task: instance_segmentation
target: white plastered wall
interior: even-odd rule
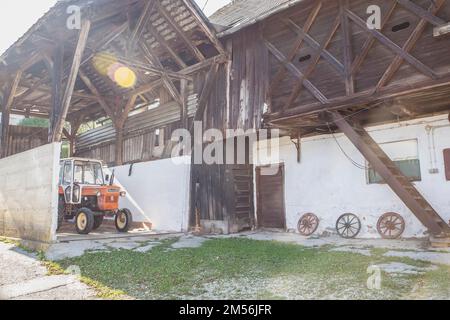
[[[256,161],[258,165],[280,162],[285,163],[285,196],[287,225],[288,229],[297,229],[298,220],[304,213],[312,212],[321,219],[317,234],[322,234],[326,231],[335,232],[335,224],[339,216],[345,213],[353,213],[359,216],[363,225],[359,238],[379,238],[376,228],[377,221],[382,214],[388,212],[397,212],[406,219],[406,229],[403,237],[424,237],[426,229],[386,184],[368,184],[366,170],[359,169],[350,162],[340,149],[331,135],[316,137],[303,139],[301,145],[301,163],[297,163],[297,150],[289,138],[283,138],[280,143],[280,155],[278,159],[265,156],[266,150],[260,146],[261,157]],[[450,126],[447,116],[437,116],[412,121],[374,127],[367,129],[371,135],[394,160],[414,157],[415,152],[420,159],[422,181],[414,183],[418,189],[447,222],[450,218],[450,182],[446,181],[443,154],[443,150],[450,147]],[[360,164],[367,165],[366,161],[360,153],[343,134],[337,134],[336,138],[349,157]]]
[[[130,165],[126,165],[114,168],[112,168],[115,172],[115,183],[121,186],[127,193],[127,197],[120,201],[121,208],[129,208],[133,214],[133,220],[137,222],[150,222],[155,231],[168,232],[179,232],[188,230],[189,199],[190,173],[190,157],[177,158],[139,163],[133,165],[130,176]]]
[[[31,241],[46,243],[54,242],[56,238],[58,195],[58,181],[61,143],[53,143],[18,154],[0,160],[0,235]]]

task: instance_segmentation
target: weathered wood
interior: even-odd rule
[[[313,58],[304,74],[304,78],[299,80],[295,86],[291,94],[283,108],[283,110],[290,108],[298,96],[303,85],[305,79],[309,77],[315,69],[322,55],[335,35],[340,25],[342,25],[342,17],[338,16],[335,20],[330,32],[329,32],[327,37],[319,47],[316,51],[315,55]]]
[[[423,34],[428,22],[426,18],[422,18],[403,46],[402,48],[404,52],[408,53],[414,48],[416,44]],[[375,90],[377,91],[389,82],[400,67],[404,60],[401,56],[397,55],[391,63],[378,83]],[[441,9],[445,2],[445,0],[436,0],[429,8],[427,12],[433,15],[437,13]]]
[[[213,44],[220,54],[227,54],[222,44],[216,36],[215,34],[207,24],[204,19],[204,17],[200,16],[199,12],[197,10],[191,0],[182,0],[182,2],[189,10],[202,30]]]
[[[381,43],[408,62],[410,65],[417,69],[422,73],[433,79],[437,79],[438,77],[435,72],[416,58],[406,52],[400,47],[382,33],[375,29],[372,30],[368,28],[366,23],[361,18],[351,11],[347,9],[346,12],[347,16],[352,20],[362,29],[366,32],[371,34]]]
[[[22,76],[22,72],[23,71],[19,70],[14,77],[10,86],[4,99],[4,104],[2,109],[1,136],[1,155],[0,153],[1,158],[6,157],[8,153],[9,137],[9,133],[10,113],[14,98]]]
[[[287,62],[292,62],[296,55],[298,51],[301,47],[305,38],[305,36],[309,31],[314,23],[322,7],[322,1],[319,1],[310,12],[308,17],[303,28],[302,27],[303,32],[295,39],[294,44],[287,57],[281,59]],[[282,66],[274,77],[270,85],[269,90],[269,95],[272,95],[274,91],[277,87],[280,82],[283,78],[286,72],[288,64],[282,64]]]
[[[326,103],[328,100],[317,87],[316,87],[308,80],[304,78],[306,78],[304,74],[291,62],[284,56],[282,52],[280,52],[277,48],[267,41],[265,43],[270,52],[277,58],[279,62],[285,66],[287,70],[288,70],[301,81],[303,81],[306,89],[318,100],[322,103]]]
[[[206,110],[208,100],[212,91],[213,87],[215,84],[216,79],[219,67],[219,64],[216,64],[212,65],[206,77],[203,89],[200,96],[198,103],[197,110],[196,114],[194,118],[195,121],[200,121],[202,120]]]
[[[445,24],[447,22],[438,17],[430,10],[426,11],[421,7],[413,2],[409,0],[394,0],[401,5],[406,9],[410,11],[416,15],[420,17],[427,22],[439,27]],[[435,1],[431,1],[432,8],[433,7],[435,6]],[[436,7],[440,6],[436,3]]]
[[[51,108],[50,115],[48,140],[51,142],[53,137],[53,132],[57,125],[57,122],[60,117],[62,110],[62,94],[63,84],[64,60],[64,48],[61,46],[59,46],[55,49],[51,65],[48,66],[49,72],[51,75],[52,84],[51,97]]]
[[[60,116],[56,125],[53,131],[52,138],[52,142],[57,142],[61,141],[62,131],[66,117],[68,112],[72,97],[73,92],[78,74],[79,69],[88,37],[91,25],[91,23],[89,20],[85,20],[82,25],[78,41],[77,47],[75,51],[71,69],[62,101],[62,110]]]
[[[149,21],[149,18],[155,6],[155,4],[159,1],[155,0],[151,0],[147,1],[143,10],[134,28],[131,33],[129,41],[128,50],[131,50],[134,46],[136,42],[138,42],[143,32],[144,32],[145,26]]]
[[[339,13],[343,37],[342,38],[342,43],[344,55],[344,70],[346,90],[346,94],[349,95],[353,94],[355,90],[355,85],[353,75],[351,72],[351,67],[353,56],[351,38],[351,32],[349,24],[348,18],[345,14],[345,10],[348,9],[349,5],[348,0],[339,0]]]
[[[439,37],[450,34],[450,23],[448,23],[444,25],[439,27],[434,28],[433,35],[434,33],[434,37]]]
[[[175,32],[184,42],[187,46],[190,51],[194,54],[199,61],[201,61],[205,60],[205,56],[203,54],[196,46],[192,44],[192,42],[187,36],[185,33],[177,24],[173,19],[173,18],[170,14],[159,2],[160,1],[154,1],[156,4],[157,9],[160,14],[165,18],[167,22]]]

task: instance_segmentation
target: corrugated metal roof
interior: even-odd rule
[[[212,23],[229,27],[229,29],[218,34],[219,37],[221,37],[234,33],[259,21],[263,20],[272,15],[295,5],[304,0],[236,0],[220,9],[209,18]]]

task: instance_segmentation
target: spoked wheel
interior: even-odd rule
[[[341,216],[338,220],[336,224],[336,229],[339,235],[344,238],[349,239],[355,238],[359,233],[361,229],[361,224],[360,220],[356,215],[348,213]]]
[[[377,225],[377,229],[382,238],[387,239],[398,239],[403,233],[405,229],[405,222],[402,216],[396,213],[391,212],[383,214],[378,221]]]
[[[301,235],[305,236],[309,236],[313,234],[317,229],[319,225],[319,220],[317,216],[311,213],[307,213],[300,218],[298,225],[298,230]]]
[[[93,230],[94,226],[95,220],[93,212],[89,209],[85,208],[81,208],[83,209],[78,210],[75,221],[76,223],[76,228],[78,233],[81,234],[86,235],[90,233]]]
[[[115,219],[115,223],[116,227],[119,232],[124,233],[128,232],[132,224],[132,216],[131,212],[127,209],[121,209],[116,215]]]

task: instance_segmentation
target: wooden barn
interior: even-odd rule
[[[173,154],[172,132],[180,128],[193,132],[194,121],[202,121],[203,130],[217,129],[224,134],[229,130],[280,131],[279,158],[251,159],[266,139],[247,143],[245,161],[238,164],[191,163],[188,184],[188,226],[232,233],[254,228],[293,230],[305,235],[333,230],[345,237],[449,236],[450,204],[447,196],[450,191],[450,129],[448,119],[450,107],[450,2],[445,0],[236,0],[207,18],[192,0],[75,0],[59,2],[1,57],[0,86],[2,90],[2,157],[12,154],[12,140],[24,133],[8,126],[10,114],[48,118],[50,125],[45,143],[66,140],[71,143],[71,153],[77,156],[100,159],[112,167],[131,166],[137,164],[170,158]],[[80,134],[80,125],[93,121],[103,125]],[[267,165],[278,166],[277,174],[265,175],[263,170]],[[204,149],[216,142],[202,138],[200,143]],[[79,28],[70,28],[70,21],[76,24],[79,13]]]

